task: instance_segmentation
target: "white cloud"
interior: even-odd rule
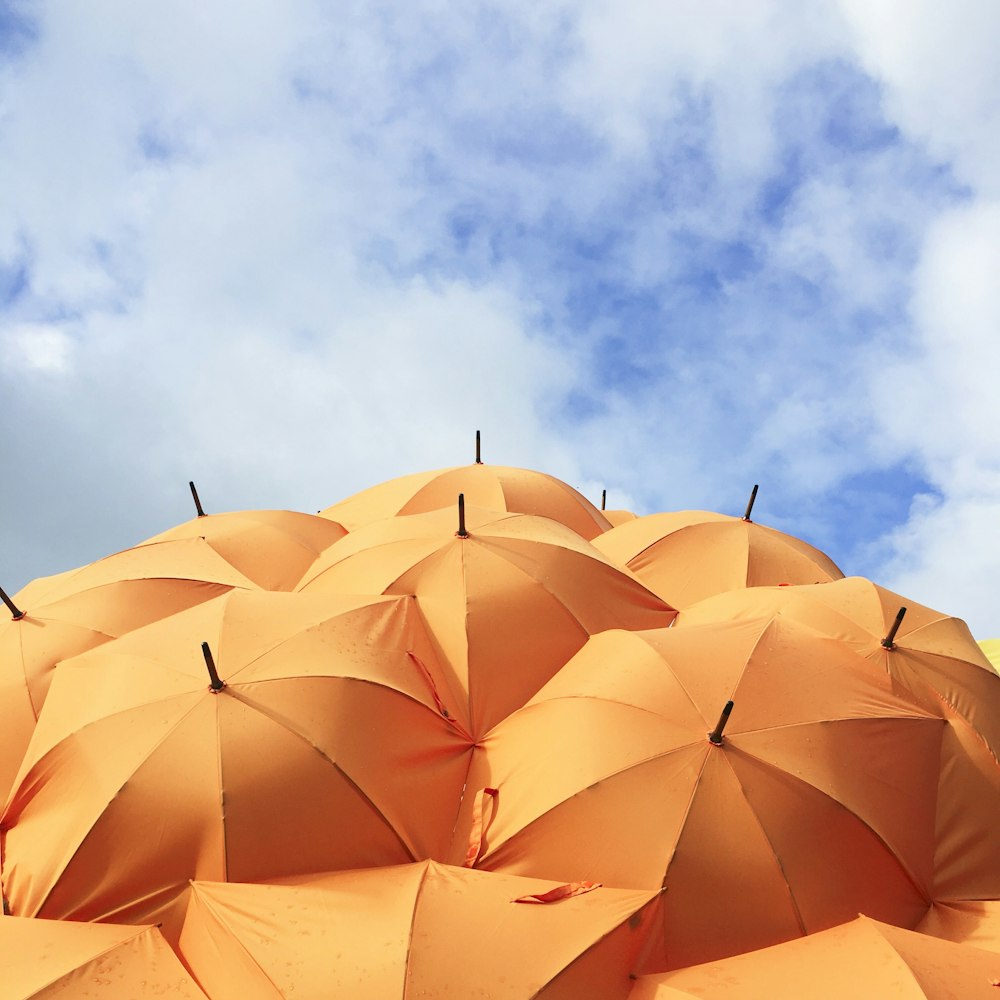
[[[114,3],[39,6],[39,41],[3,69],[0,230],[0,307],[6,333],[0,404],[4,418],[31,431],[2,441],[5,572],[26,579],[128,544],[189,515],[188,478],[197,480],[206,507],[293,506],[312,510],[388,476],[468,460],[474,429],[483,429],[486,460],[542,468],[598,495],[604,486],[639,510],[697,505],[741,512],[751,484],[762,481],[761,515],[812,531],[838,516],[829,492],[844,476],[917,455],[935,486],[975,472],[993,453],[975,414],[991,403],[970,348],[944,352],[942,309],[975,327],[988,351],[992,289],[974,274],[995,236],[981,204],[931,223],[955,202],[919,150],[954,156],[964,182],[975,183],[988,143],[971,127],[991,113],[982,99],[993,64],[969,42],[959,46],[975,65],[960,123],[919,100],[926,83],[883,44],[853,6],[772,2],[615,6],[344,3],[334,14],[319,5],[249,4],[238,18],[195,3],[160,9]],[[902,395],[889,405],[886,380],[874,365],[894,345],[904,384],[943,394],[972,386],[925,435],[923,409]],[[932,28],[913,24],[915,53]],[[880,127],[884,149],[864,145]],[[858,72],[858,51],[876,81]],[[911,283],[922,291],[905,312]]]
[[[31,371],[46,373],[63,373],[68,371],[72,364],[74,349],[73,339],[65,332],[54,326],[19,324],[9,329],[0,331],[0,369],[5,368],[12,373]]]

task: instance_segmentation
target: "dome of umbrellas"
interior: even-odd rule
[[[474,464],[391,479],[312,514],[269,510],[206,514],[193,483],[194,518],[124,551],[7,594],[0,630],[0,858],[4,911],[0,926],[4,997],[372,998],[574,998],[1000,996],[1000,677],[963,621],[842,571],[819,548],[755,520],[756,486],[742,515],[689,510],[645,515],[603,509],[552,475],[480,462]]]

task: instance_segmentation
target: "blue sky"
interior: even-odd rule
[[[486,461],[542,469],[639,513],[691,507],[742,513],[752,484],[761,483],[756,518],[809,539],[842,566],[969,621],[980,638],[1000,634],[993,587],[1000,565],[994,524],[1000,496],[999,406],[990,380],[998,360],[1000,229],[998,71],[989,40],[1000,36],[1000,9],[990,2],[793,2],[453,4],[244,4],[238,21],[222,5],[181,3],[168,12],[124,3],[0,3],[0,459],[1,583],[6,589],[128,546],[190,516],[189,478],[210,510],[270,507],[316,510],[385,477],[470,461],[474,431],[482,428]]]

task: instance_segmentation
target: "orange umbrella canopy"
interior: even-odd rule
[[[348,996],[356,1000],[425,997],[460,1000],[481,996],[501,999],[625,1000],[631,984],[629,974],[641,946],[655,892],[592,887],[564,887],[550,881],[489,874],[426,863],[311,877],[283,885],[194,883],[179,946],[186,962],[213,1000],[254,1000],[258,998]]]
[[[874,674],[856,652],[778,615],[751,621],[640,632],[610,631],[594,637],[533,699],[480,742],[469,777],[469,789],[490,789],[489,798],[467,797],[451,857],[472,859],[479,868],[569,881],[587,879],[620,886],[665,887],[662,926],[648,959],[656,968],[674,968],[760,947],[836,924],[861,911],[912,928],[929,906],[935,842],[935,812],[943,719],[894,690],[887,676]],[[721,738],[716,727],[728,701],[734,704]]]
[[[575,532],[547,518],[464,507],[465,536],[459,533],[459,511],[453,499],[451,508],[426,514],[392,518],[359,528],[328,549],[304,576],[299,590],[312,594],[361,592],[414,595],[450,676],[440,694],[450,713],[461,720],[474,740],[533,695],[592,634],[611,627],[638,629],[668,624],[676,613],[627,572],[615,566]]]
[[[321,511],[321,515],[339,522],[352,531],[365,524],[391,516],[424,513],[453,506],[459,493],[464,494],[468,504],[497,511],[539,515],[561,522],[588,541],[610,528],[611,524],[602,512],[571,486],[550,475],[530,470],[478,463],[470,465],[417,473],[391,480],[362,491]]]
[[[2,958],[2,996],[8,1000],[40,998],[47,1000],[78,1000],[91,997],[97,1000],[134,1000],[138,997],[169,996],[178,1000],[205,1000],[205,996],[174,954],[155,926],[103,925],[0,916],[0,954]]]
[[[745,954],[672,972],[642,977],[636,984],[629,1000],[679,1000],[686,997],[717,998],[727,1000],[769,1000],[779,994],[802,1000],[840,1000],[848,996],[929,1000],[967,1000],[996,998],[1000,976],[1000,956],[969,946],[963,946],[860,916],[848,923],[793,941]]]
[[[647,586],[674,607],[683,608],[714,594],[739,588],[785,583],[794,584],[822,582],[843,577],[843,573],[824,553],[798,538],[745,519],[706,511],[683,511],[652,514],[622,523],[593,541],[596,547],[619,565],[627,566]]]
[[[200,538],[123,551],[92,564],[33,582],[13,597],[20,616],[0,618],[0,798],[6,798],[41,709],[57,663],[130,631],[225,593],[234,587],[253,588],[255,584],[216,554]]]
[[[716,596],[686,610],[678,618],[678,629],[691,624],[747,619],[779,612],[846,644],[862,655],[874,671],[888,676],[896,687],[931,711],[940,712],[948,722],[943,735],[941,777],[938,799],[938,835],[934,890],[936,898],[1000,898],[1000,839],[995,835],[1000,816],[1000,680],[964,622],[909,600],[858,576],[815,586],[757,589]],[[906,611],[897,623],[901,607]]]
[[[285,591],[293,590],[302,574],[321,552],[346,534],[346,529],[331,519],[285,510],[244,511],[202,515],[150,538],[143,545],[178,539],[202,538],[223,558],[263,589]]]
[[[468,740],[438,711],[426,671],[417,668],[413,650],[432,663],[410,598],[323,598],[263,592],[235,592],[128,635],[61,664],[1,821],[4,891],[14,914],[93,920],[165,921],[168,933],[189,878],[252,880],[300,872],[407,862],[442,851],[450,836],[470,755]],[[201,645],[207,639],[220,686],[213,686]]]

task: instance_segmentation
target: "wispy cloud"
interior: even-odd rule
[[[997,328],[995,175],[996,71],[988,44],[992,5],[976,2],[945,21],[931,4],[908,4],[893,33],[881,30],[899,4],[676,4],[645,8],[606,4],[368,4],[246,4],[239,19],[197,3],[161,11],[109,2],[84,7],[40,4],[1,19],[0,161],[6,186],[0,209],[0,413],[13,432],[2,438],[4,587],[119,549],[188,516],[187,479],[213,509],[276,505],[315,510],[387,476],[469,460],[473,430],[483,428],[487,460],[540,468],[642,510],[707,507],[741,513],[751,484],[763,483],[757,516],[823,547],[849,571],[871,574],[994,632],[1000,622],[975,596],[1000,558],[1000,545],[983,545],[972,568],[959,549],[995,497],[990,332]]]

